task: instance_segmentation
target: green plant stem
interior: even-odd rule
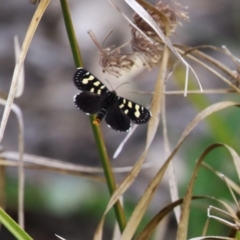
[[[114,177],[109,159],[105,144],[102,135],[101,131],[99,127],[93,124],[94,117],[90,115],[90,122],[94,136],[98,149],[99,152],[102,165],[110,194],[111,196],[116,189],[116,185]],[[76,38],[67,1],[68,0],[60,0],[64,19],[65,24],[70,44],[74,60],[76,67],[83,66],[83,63]],[[114,206],[114,210],[119,226],[121,233],[124,229],[126,224],[126,221],[123,209],[119,200]]]
[[[22,240],[34,240],[16,223],[1,207],[0,209],[0,222],[17,238],[15,239]]]

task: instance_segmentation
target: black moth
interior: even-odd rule
[[[88,114],[97,114],[97,115],[94,121],[94,124],[98,125],[106,114],[106,122],[108,126],[118,131],[128,131],[131,127],[131,121],[136,124],[141,124],[145,123],[150,119],[151,115],[150,111],[144,107],[138,104],[124,98],[117,96],[116,91],[109,91],[106,86],[102,83],[94,76],[86,70],[80,67],[77,70],[74,76],[74,83],[78,89],[84,91],[74,96],[74,101],[78,109],[83,111]]]

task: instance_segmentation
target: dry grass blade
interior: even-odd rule
[[[197,57],[196,57],[191,54],[187,54],[186,56],[190,59],[194,61],[203,67],[208,70],[228,85],[237,92],[240,93],[240,89],[228,79],[221,74],[211,66],[210,65],[210,64],[214,65],[218,69],[224,72],[230,76],[234,78],[234,76],[233,71],[228,68],[215,59],[197,50],[195,50],[194,53],[197,53]],[[179,52],[183,54],[185,54],[185,53],[182,49],[178,49]],[[200,60],[200,58],[203,58],[203,60]]]
[[[178,186],[175,172],[173,162],[171,161],[169,165],[168,172],[168,180],[170,193],[171,201],[174,202],[178,199],[179,199]],[[164,95],[163,99],[163,103],[162,112],[161,117],[162,115],[163,134],[164,148],[165,156],[167,156],[171,154],[169,140],[167,130],[166,108],[166,98]],[[178,206],[174,208],[174,212],[177,223],[179,223],[180,217],[180,207]]]
[[[95,232],[94,236],[94,240],[102,240],[103,229],[105,218],[105,214],[104,214],[101,219],[96,231]]]
[[[147,136],[147,145],[152,141],[155,135],[157,128],[159,124],[159,115],[161,111],[162,104],[163,98],[164,85],[165,77],[167,66],[168,61],[169,57],[169,52],[166,46],[165,45],[163,52],[163,54],[160,68],[157,81],[155,86],[154,93],[152,101],[151,106],[152,117],[149,122]]]
[[[160,68],[159,75],[155,88],[154,94],[151,106],[151,109],[153,117],[151,119],[148,126],[147,139],[147,144],[146,148],[148,148],[153,140],[157,130],[159,122],[159,115],[161,110],[165,76],[165,70],[167,67],[169,56],[169,52],[167,48],[168,47],[164,47],[163,56]],[[169,162],[166,162],[159,172],[159,174],[154,178],[136,207],[122,235],[121,239],[131,239],[135,232],[135,231],[139,224],[156,190],[156,186],[158,185],[162,178],[165,172]]]
[[[24,173],[24,165],[23,161],[24,147],[24,129],[23,118],[21,110],[16,104],[12,104],[11,109],[12,107],[12,110],[15,114],[17,118],[18,122],[19,129],[18,134],[18,150],[19,154],[18,163],[18,221],[20,226],[24,229],[24,178],[25,180]],[[2,99],[0,99],[0,104],[5,105],[6,105],[6,101]]]
[[[191,178],[189,182],[185,196],[183,201],[182,208],[181,216],[180,221],[178,226],[177,237],[176,239],[179,240],[185,240],[187,239],[188,225],[189,216],[191,199],[192,199],[192,194],[194,185],[198,171],[201,165],[201,163],[208,154],[214,149],[218,147],[222,146],[222,144],[213,144],[206,148],[202,154],[201,155],[196,164]]]
[[[237,172],[239,180],[240,180],[240,158],[236,151],[234,149],[227,145],[225,145],[228,150],[230,153],[233,159],[233,162],[235,166],[235,168]]]
[[[151,106],[151,110],[152,116],[150,120],[148,125],[147,138],[147,149],[150,142],[151,143],[155,135],[157,128],[159,124],[159,115],[161,111],[162,101],[164,89],[164,84],[166,72],[169,56],[169,52],[167,48],[168,47],[164,47],[160,68],[157,81],[155,87],[152,101]],[[114,155],[114,158],[116,158],[122,149],[124,145],[132,133],[134,131],[131,131],[120,145],[116,151]]]
[[[102,168],[87,167],[87,166],[82,165],[78,164],[66,163],[62,161],[56,159],[48,158],[40,156],[33,155],[29,154],[24,154],[24,162],[29,163],[36,165],[43,166],[51,168],[55,168],[64,170],[68,170],[72,171],[90,173],[101,173],[103,172]],[[2,152],[0,155],[2,158],[9,159],[17,161],[19,158],[19,153],[17,152]]]
[[[234,191],[240,195],[240,188],[238,184],[233,181],[229,178],[228,179],[225,175],[224,177],[224,180]],[[203,162],[202,165],[204,167],[212,172],[222,180],[223,179],[222,177],[222,173],[218,171],[217,171],[209,165]]]
[[[0,165],[0,208],[2,208],[5,212],[6,206],[6,190],[5,185],[6,177],[5,179],[6,167],[4,165]],[[2,225],[0,222],[0,229],[2,229]]]
[[[221,179],[223,179],[223,180],[227,186],[228,189],[236,205],[238,209],[238,212],[240,210],[240,206],[238,201],[234,193],[232,188],[231,187],[229,183],[229,181],[222,173]]]
[[[135,28],[147,39],[152,43],[154,42],[139,28],[125,15],[117,5],[118,4],[115,4],[113,0],[109,0],[109,1],[117,10],[130,24],[131,25]]]
[[[217,201],[220,204],[224,206],[224,207],[228,212],[221,210],[223,212],[229,216],[230,216],[234,219],[238,219],[237,215],[236,215],[235,211],[227,202],[217,199],[213,198],[213,200]],[[202,235],[205,236],[208,227],[210,222],[209,209],[210,208],[215,208],[212,206],[211,205],[208,209],[208,217],[204,227]],[[226,222],[225,220],[225,223],[227,226]],[[230,226],[229,223],[228,226]]]
[[[51,0],[41,0],[36,10],[28,29],[22,46],[19,58],[15,67],[12,79],[12,81],[7,101],[6,105],[4,109],[3,115],[0,127],[0,142],[2,140],[9,115],[11,110],[11,106],[13,102],[16,93],[19,75],[21,71],[22,65],[24,61],[29,47],[32,40],[34,34],[41,18],[47,7],[50,1]]]
[[[80,176],[96,181],[105,182],[105,179],[102,177],[96,174],[93,174],[85,172],[74,170],[72,170],[61,168],[51,166],[51,167],[40,165],[33,164],[29,163],[24,163],[24,168],[32,169],[37,170],[51,171],[56,173],[63,174],[68,174],[72,176]],[[19,166],[18,162],[13,161],[0,158],[0,166],[11,167],[19,167]]]
[[[209,240],[213,239],[220,240],[236,240],[236,238],[232,238],[219,236],[205,236],[203,237],[199,237],[188,239],[191,240],[203,240],[208,239]]]
[[[190,90],[188,91],[188,95],[192,94],[196,95],[194,94],[220,94],[233,93],[237,93],[237,91],[233,89],[204,89],[204,91],[194,90]],[[166,95],[181,95],[185,93],[182,91],[178,91],[178,90],[176,91],[167,91],[163,93]]]
[[[132,128],[131,130],[123,140],[118,147],[115,152],[113,156],[113,159],[117,158],[121,152],[123,148],[129,139],[135,131],[137,129],[137,125],[135,124]]]
[[[170,161],[171,161],[171,157],[168,161],[166,161],[159,171],[152,180],[147,189],[138,203],[131,216],[126,226],[120,239],[121,240],[131,240],[142,218],[145,213],[148,206],[153,197],[162,178],[163,177],[166,170]]]
[[[194,90],[190,90],[188,91],[188,95],[194,94],[222,94],[231,93],[235,93],[239,92],[234,89],[227,88],[229,89],[204,89],[204,91]],[[167,90],[169,91],[164,91],[164,95],[183,95],[184,93],[184,91],[178,90],[171,91]],[[147,95],[153,94],[153,92],[135,91],[133,91],[129,90],[128,92]]]
[[[24,154],[24,160],[25,164],[28,163],[33,164],[39,166],[43,166],[50,169],[56,169],[64,171],[67,173],[68,171],[71,172],[79,172],[92,174],[99,173],[103,173],[103,169],[98,167],[90,167],[83,165],[70,163],[55,159],[39,156],[28,154]],[[1,154],[0,152],[0,157],[4,158],[9,160],[18,161],[19,157],[19,153],[17,152],[2,152]],[[133,167],[132,166],[128,166],[126,167],[113,167],[113,171],[116,173],[122,173],[129,172],[131,171]],[[155,163],[147,163],[143,165],[143,168],[153,167]],[[4,162],[3,161],[0,165],[11,166],[16,166],[16,164],[4,164]]]
[[[55,234],[55,236],[61,240],[66,240],[66,239],[59,236],[60,235]]]
[[[23,160],[24,148],[24,127],[23,118],[21,110],[17,105],[13,104],[12,107],[13,112],[16,114],[18,121],[19,126],[18,141],[19,162],[18,173],[18,221],[20,226],[24,229],[24,185],[25,181],[24,164]]]
[[[121,234],[119,227],[116,221],[114,228],[114,230],[112,240],[118,240]]]
[[[23,94],[24,88],[25,79],[24,78],[24,64],[23,64],[19,74],[19,77],[17,81],[18,82],[15,98],[19,97]],[[16,64],[20,56],[20,45],[19,41],[18,36],[14,36],[14,38],[15,60]]]
[[[173,209],[182,204],[183,200],[184,199],[180,199],[173,202],[165,207],[157,213],[138,236],[136,239],[137,240],[141,240],[150,239],[150,238],[154,231],[161,221],[167,215],[172,212]],[[194,196],[193,195],[192,200],[202,199],[207,197],[201,196]]]
[[[147,138],[147,146],[152,142],[157,130],[157,128],[159,124],[159,115],[161,111],[162,104],[164,95],[163,96],[164,89],[165,91],[164,84],[166,73],[169,57],[169,51],[166,45],[164,45],[162,59],[160,64],[160,68],[157,81],[155,87],[152,101],[151,106],[151,111],[153,116],[150,120],[148,127]],[[165,30],[167,35],[167,37],[170,32],[170,28],[169,23],[164,17],[165,21]],[[152,19],[152,21],[154,21],[148,13],[138,4],[141,8],[140,7],[140,11],[144,11],[145,14],[149,15],[150,19]],[[147,21],[137,12],[148,24],[150,23]],[[161,29],[160,30],[162,33]]]
[[[133,0],[125,0],[126,3],[150,26],[154,29],[154,30],[159,36],[162,40],[171,50],[176,56],[180,56],[180,59],[182,59],[181,57],[174,48],[170,40],[168,39],[152,17],[137,1]],[[166,33],[170,33],[170,24],[167,17],[165,17],[165,15],[161,13],[160,13],[162,18],[164,22],[165,30],[166,28]]]
[[[228,202],[218,199],[213,199],[222,205],[224,206],[224,207],[232,218],[234,219],[238,219],[238,217],[235,212],[235,209],[233,209],[232,204],[231,206]]]
[[[202,163],[202,162],[207,154],[216,148],[221,147],[225,147],[230,153],[233,159],[240,158],[232,148],[225,144],[220,143],[216,143],[209,146],[209,147],[204,150],[196,164],[195,168],[188,186],[186,194],[184,198],[184,200],[182,208],[182,212],[180,221],[177,234],[177,240],[183,240],[187,239],[188,224],[189,216],[189,212],[192,195],[193,188],[198,171]],[[226,207],[232,216],[237,217],[234,212],[226,203],[219,201],[220,202]]]
[[[178,142],[178,145],[182,142],[191,131],[192,130],[193,130],[196,125],[202,120],[215,112],[219,111],[226,108],[236,106],[240,107],[240,103],[236,102],[229,101],[225,101],[223,102],[219,102],[211,105],[205,109],[201,112],[197,114],[197,115],[190,123],[185,129],[180,138]]]
[[[183,54],[188,56],[190,52],[191,53],[192,53],[191,55],[197,56],[197,58],[200,62],[200,59],[202,59],[204,64],[205,63],[207,64],[209,63],[216,67],[216,68],[220,70],[226,74],[230,77],[234,78],[234,72],[228,67],[227,66],[216,59],[208,55],[201,51],[198,50],[201,49],[212,49],[215,51],[221,52],[226,54],[232,58],[236,65],[240,61],[236,62],[236,57],[233,56],[228,53],[230,52],[225,49],[225,50],[222,48],[218,48],[214,46],[206,45],[200,45],[202,46],[198,46],[190,48],[185,52]],[[185,48],[184,46],[183,48]]]
[[[224,207],[227,211],[227,212],[222,210],[222,212],[223,212],[229,216],[233,219],[238,219],[237,215],[236,214],[234,209],[226,202],[222,200],[211,197],[210,199],[211,199],[215,201],[224,206]],[[202,235],[206,235],[205,234],[207,231],[207,229],[209,225],[210,219],[208,214],[208,217],[204,227]],[[213,206],[208,207],[211,208],[209,207],[214,208]],[[223,144],[222,146],[224,146]],[[229,224],[228,226],[230,226]]]
[[[209,206],[208,209],[208,218],[211,218],[216,220],[223,224],[228,226],[234,229],[239,230],[239,228],[240,224],[239,219],[235,213],[233,213],[233,215],[219,208],[213,206]],[[210,213],[212,209],[218,212],[219,213],[221,213],[221,215],[225,215],[225,217],[230,218],[228,217],[233,218],[231,219],[235,221],[235,223],[230,222],[221,217],[217,217],[216,215],[213,215]]]

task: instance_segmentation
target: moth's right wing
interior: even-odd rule
[[[73,80],[76,87],[81,90],[84,91],[86,91],[97,94],[98,95],[105,95],[108,91],[107,87],[97,78],[89,72],[83,68],[81,67],[79,67],[75,73],[74,76]]]
[[[120,109],[117,101],[115,101],[108,111],[105,119],[108,126],[115,130],[123,132],[129,131],[132,125],[130,120],[128,116]]]

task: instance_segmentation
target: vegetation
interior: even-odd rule
[[[24,90],[24,79],[22,68],[29,48],[36,31],[51,0],[31,1],[37,4],[35,13],[29,26],[20,50],[16,39],[15,48],[17,58],[10,89],[8,94],[1,92],[1,103],[4,107],[0,130],[0,140],[3,139],[10,112],[13,111],[17,115],[19,129],[18,140],[18,153],[13,153],[6,150],[1,152],[0,179],[0,222],[18,239],[33,239],[24,230],[24,198],[27,193],[25,189],[25,174],[26,168],[67,174],[94,181],[96,185],[101,184],[106,184],[110,196],[92,238],[96,240],[103,239],[104,224],[107,216],[112,209],[117,226],[114,232],[114,239],[169,239],[161,229],[161,224],[168,220],[169,213],[174,213],[174,218],[177,224],[176,240],[197,239],[239,239],[239,209],[238,196],[240,192],[238,181],[240,174],[239,140],[237,135],[239,110],[240,102],[236,96],[240,93],[239,84],[239,61],[226,46],[221,48],[208,45],[203,45],[194,47],[171,43],[170,37],[176,32],[178,26],[189,20],[187,9],[178,3],[171,1],[159,2],[155,6],[142,0],[126,1],[135,13],[132,19],[128,19],[115,3],[111,2],[121,15],[131,22],[130,28],[131,40],[120,46],[111,46],[105,47],[99,43],[93,32],[89,30],[89,34],[99,51],[100,65],[104,71],[118,78],[125,72],[131,72],[133,67],[152,69],[158,69],[158,74],[153,92],[148,94],[152,94],[150,108],[152,115],[147,127],[146,144],[134,165],[122,170],[127,174],[121,182],[117,182],[115,178],[118,171],[123,169],[112,167],[110,156],[100,127],[93,124],[94,116],[89,116],[89,119],[101,162],[102,168],[73,164],[40,156],[35,156],[24,152],[24,123],[20,107],[14,103],[14,99],[21,96]],[[185,97],[189,103],[199,111],[185,128],[179,138],[171,136],[168,125],[166,100],[169,95]],[[8,216],[5,210],[5,188],[6,181],[5,171],[8,166],[18,167],[18,224]],[[75,67],[83,66],[82,48],[79,48],[67,0],[60,0],[67,35],[70,45]],[[123,204],[126,197],[126,192],[138,179],[140,172],[144,169],[152,167],[156,170],[138,202],[131,203],[130,212],[127,205]],[[169,203],[163,208],[154,209],[154,215],[147,212],[165,176],[168,178],[170,196]],[[179,186],[175,173],[173,160],[179,152],[183,155],[187,170],[192,174],[184,176],[185,186]],[[208,72],[222,84],[223,88],[204,89],[201,80],[206,76],[204,72]],[[153,161],[144,162],[150,150],[160,143],[156,139],[160,136],[163,141],[164,155],[161,148],[154,149],[158,154],[159,161],[164,163],[160,166]],[[189,136],[203,121],[206,125],[209,136],[193,139]],[[133,132],[139,129],[134,127],[127,135],[115,153],[114,158],[125,151],[125,146],[131,139]],[[218,60],[219,54],[236,66],[233,70]],[[180,90],[169,91],[167,87],[170,82],[175,80]],[[218,101],[212,102],[207,96],[213,96],[219,95],[224,96],[224,100]],[[204,70],[195,73],[193,65]],[[55,236],[63,240],[65,236]],[[88,198],[88,204],[92,207]]]

